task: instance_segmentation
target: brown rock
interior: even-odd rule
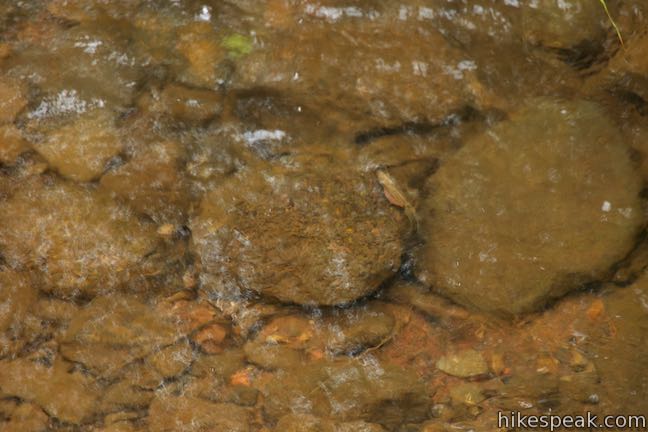
[[[457,108],[471,95],[462,77],[470,74],[475,64],[465,63],[461,53],[451,47],[441,34],[429,27],[421,28],[419,22],[403,24],[396,19],[388,25],[364,18],[361,24],[344,19],[312,21],[285,32],[275,32],[262,48],[258,48],[239,62],[233,85],[240,88],[261,87],[295,95],[306,101],[318,100],[338,107],[355,115],[363,114],[379,123],[394,123],[400,121],[435,121]]]
[[[214,30],[212,24],[205,22],[194,23],[181,29],[176,47],[179,52],[185,57],[189,65],[186,75],[186,80],[192,84],[204,87],[213,88],[217,85],[217,81],[219,76],[217,69],[218,64],[225,58],[226,52],[221,46],[218,35]]]
[[[193,357],[191,347],[189,343],[186,339],[182,339],[181,341],[173,345],[165,347],[159,350],[154,352],[146,359],[146,363],[156,369],[163,377],[168,378],[178,375],[190,366]]]
[[[278,372],[263,390],[265,398],[264,409],[271,417],[277,418],[290,413],[310,414],[340,421],[362,420],[394,426],[403,422],[413,422],[420,421],[426,417],[429,401],[424,387],[416,375],[409,370],[382,364],[372,356],[362,356],[356,359],[343,360],[334,362],[320,361],[284,372]]]
[[[0,389],[4,394],[17,397],[40,405],[47,414],[64,422],[75,424],[79,424],[90,419],[94,412],[99,394],[98,389],[92,380],[77,372],[69,372],[72,365],[58,358],[52,367],[47,367],[27,359],[22,358],[11,361],[3,361],[0,367]],[[66,397],[52,397],[58,394]]]
[[[137,149],[131,159],[123,165],[104,174],[100,181],[101,190],[105,190],[124,201],[137,212],[150,216],[157,222],[169,221],[174,222],[184,221],[184,216],[189,205],[187,185],[180,170],[182,153],[179,143],[171,141],[154,142]]]
[[[45,432],[48,428],[49,422],[49,418],[45,412],[39,407],[30,403],[23,403],[13,410],[11,417],[7,423],[0,425],[0,430],[3,432]]]
[[[191,375],[198,377],[207,377],[214,381],[225,381],[238,370],[244,367],[245,363],[245,354],[242,349],[230,349],[226,350],[221,353],[213,355],[199,355],[195,362],[191,366]]]
[[[222,97],[218,92],[199,89],[193,89],[178,85],[171,84],[165,87],[159,96],[160,98],[161,109],[171,115],[178,120],[193,123],[201,123],[206,121],[215,119],[222,111]]]
[[[151,432],[174,432],[180,430],[184,432],[198,432],[208,430],[213,430],[233,432],[246,432],[250,431],[249,422],[249,415],[246,410],[233,404],[213,403],[200,399],[159,395],[152,403],[149,409],[148,423]]]
[[[526,39],[532,43],[554,48],[570,48],[582,43],[600,42],[605,38],[606,29],[604,25],[608,22],[604,9],[599,3],[586,0],[573,0],[567,3],[563,3],[553,0],[539,0],[534,7],[526,6],[522,7],[524,35]]]
[[[23,88],[19,85],[9,80],[2,78],[4,79],[0,79],[0,123],[4,123],[13,122],[17,114],[26,106],[27,102]]]
[[[27,275],[9,270],[0,271],[0,357],[17,354],[27,344],[39,336],[42,331],[40,322],[30,314],[38,296],[37,289]]]
[[[465,378],[488,374],[489,368],[481,353],[471,349],[469,349],[453,353],[450,353],[440,358],[436,364],[437,368],[450,375]]]
[[[118,297],[98,297],[82,310],[72,321],[62,339],[60,349],[64,356],[76,362],[81,363],[96,374],[106,377],[116,376],[125,365],[160,350],[160,348],[172,344],[177,336],[177,331],[169,322],[162,320],[147,306],[132,298],[122,296]]]
[[[584,101],[565,102],[541,99],[530,101],[528,107],[512,115],[511,120],[497,124],[486,133],[475,137],[449,159],[428,182],[429,196],[422,209],[423,231],[427,242],[417,253],[418,275],[425,283],[461,304],[504,315],[528,312],[590,281],[605,277],[613,265],[628,253],[645,218],[639,196],[641,182],[630,158],[628,148],[619,131],[596,104]]]
[[[339,423],[327,419],[305,414],[290,414],[281,418],[275,427],[275,432],[383,432],[384,430],[380,425],[376,424],[367,423],[363,421],[349,422],[343,422]]]
[[[73,180],[85,182],[98,178],[103,172],[108,161],[122,150],[122,141],[114,125],[113,115],[106,110],[96,110],[81,116],[70,123],[50,132],[44,140],[33,144],[34,148],[48,161],[50,165],[66,177]]]
[[[46,184],[38,178],[22,185],[0,209],[0,242],[4,258],[14,267],[27,267],[45,280],[45,289],[62,296],[91,295],[117,287],[142,274],[148,261],[144,258],[158,247],[154,226],[143,224],[124,208],[84,187],[62,182]]]
[[[4,333],[13,325],[20,325],[26,314],[37,298],[37,291],[29,279],[26,275],[9,270],[0,271],[0,333]]]
[[[222,325],[216,324],[211,324],[199,330],[199,331],[192,336],[193,341],[200,346],[204,353],[215,354],[223,351],[221,345],[227,334],[227,330]]]
[[[191,223],[193,246],[202,263],[202,283],[210,296],[237,296],[248,289],[289,302],[326,305],[345,303],[372,292],[387,278],[396,271],[400,263],[401,239],[405,225],[401,214],[387,202],[374,175],[320,161],[320,164],[305,164],[294,170],[269,170],[235,178],[204,196],[199,214]]]
[[[140,383],[127,377],[119,381],[102,390],[101,398],[99,404],[102,412],[113,412],[117,410],[139,408],[141,409],[147,407],[155,396],[153,389],[141,388]],[[156,379],[156,385],[162,382],[162,378]]]
[[[12,124],[9,124],[0,126],[0,162],[7,164],[12,164],[15,162],[19,155],[30,149],[30,148],[26,140],[22,136],[21,132]]]

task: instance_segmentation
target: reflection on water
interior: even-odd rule
[[[645,241],[644,179],[648,178],[648,37],[643,0],[608,1],[610,10],[626,41],[622,48],[600,2],[585,0],[404,0],[400,2],[280,0],[256,1],[166,0],[6,0],[0,6],[0,431],[398,431],[497,430],[498,412],[530,414],[648,414],[648,248]]]

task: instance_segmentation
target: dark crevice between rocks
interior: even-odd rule
[[[607,282],[619,287],[623,287],[631,285],[636,282],[648,266],[648,251],[646,247],[648,244],[648,227],[644,226],[638,235],[632,248],[622,260],[613,265],[611,271],[612,277]],[[641,194],[643,195],[648,191],[645,187]]]
[[[620,88],[612,89],[612,93],[620,99],[635,108],[639,114],[643,117],[648,115],[648,102],[638,94],[629,90],[624,89]]]
[[[361,147],[380,137],[404,134],[425,135],[432,133],[440,128],[456,126],[464,122],[478,120],[482,115],[475,107],[467,106],[447,116],[437,123],[425,122],[406,122],[399,125],[382,127],[373,129],[356,134],[354,141],[355,144]]]
[[[55,337],[51,334],[40,334],[35,339],[31,340],[24,345],[16,355],[17,358],[23,358],[38,352],[41,347],[48,342],[52,341]],[[58,354],[53,350],[45,347],[41,355],[33,358],[35,362],[49,368],[53,366],[55,358]]]
[[[305,314],[311,316],[320,316],[329,311],[339,311],[350,310],[362,307],[373,300],[379,300],[386,301],[382,297],[383,291],[393,284],[399,277],[399,273],[394,273],[393,275],[381,282],[377,288],[372,292],[349,302],[332,305],[302,305],[294,303],[279,302],[282,306],[287,307],[293,306],[300,310]]]
[[[577,45],[569,48],[550,48],[550,51],[556,54],[559,59],[577,71],[581,71],[586,74],[597,66],[602,65],[609,59],[602,44],[591,41],[584,41]]]

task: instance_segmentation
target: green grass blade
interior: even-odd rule
[[[616,23],[612,17],[610,13],[605,0],[599,0],[603,7],[607,16],[616,32],[618,38],[621,44],[621,46],[625,48],[624,42],[622,36],[618,27]]]

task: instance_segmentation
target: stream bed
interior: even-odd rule
[[[621,416],[615,426],[645,428],[648,411],[648,246],[645,184],[648,179],[648,3],[640,0],[523,0],[32,0],[0,1],[0,432],[381,432],[513,431],[515,415]]]

